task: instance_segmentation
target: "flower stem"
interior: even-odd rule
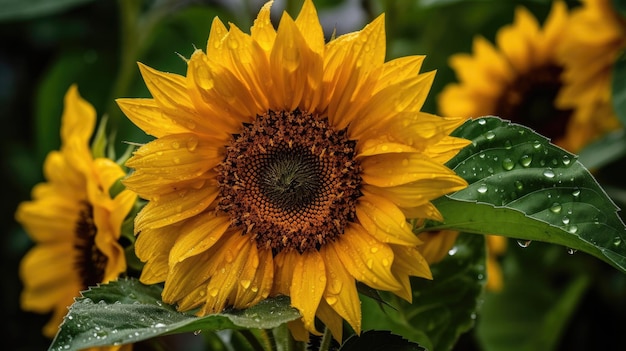
[[[332,339],[332,335],[329,328],[325,327],[318,351],[327,351],[329,350]]]

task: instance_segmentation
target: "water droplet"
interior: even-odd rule
[[[572,194],[574,197],[578,197],[579,196],[581,192],[580,189],[577,189],[573,191]]]
[[[564,155],[562,161],[562,163],[566,166],[568,166],[570,164],[571,160],[569,156],[568,155]]]
[[[371,253],[375,253],[379,251],[379,248],[377,247],[371,247],[370,249]]]
[[[493,139],[496,135],[493,131],[488,131],[485,135],[486,139],[489,140]]]
[[[566,216],[562,218],[563,225],[564,224],[566,225],[570,223],[570,221],[569,217]]]
[[[240,282],[241,286],[245,289],[248,289],[250,287],[251,283],[251,281],[249,280],[241,280]]]
[[[230,250],[226,250],[224,257],[224,258],[227,263],[232,263],[234,259],[234,255],[232,251]]]
[[[162,156],[163,155],[163,151],[158,151],[156,152],[157,156]]]
[[[559,203],[555,203],[551,206],[550,210],[551,212],[556,213],[560,213],[562,209],[562,207]]]
[[[477,191],[481,194],[483,194],[487,192],[488,191],[488,187],[484,184],[480,185],[477,189]]]
[[[180,143],[176,141],[173,141],[171,144],[172,148],[175,149],[179,149],[180,147]]]
[[[486,124],[486,120],[484,119],[479,119],[478,122],[479,125],[484,125]]]
[[[371,269],[372,269],[373,265],[373,258],[372,260],[371,258],[367,260],[366,263],[367,267]]]
[[[201,333],[201,330],[197,330],[192,333],[197,336],[198,335]]]
[[[180,164],[181,161],[180,158],[176,157],[173,159],[173,162],[176,164]]]
[[[567,253],[571,255],[577,252],[577,250],[572,248],[567,248]]]
[[[388,267],[390,263],[391,262],[387,259],[385,257],[382,261],[382,263],[384,267]]]
[[[326,301],[329,305],[333,305],[337,303],[338,300],[337,297],[333,296],[328,296],[327,298],[326,296]]]
[[[533,144],[533,148],[538,149],[542,147],[542,145],[540,141],[534,141]]]
[[[554,170],[553,172],[550,168],[544,170],[543,175],[547,178],[554,178],[555,176]]]
[[[531,243],[533,241],[529,240],[523,240],[519,239],[521,240],[517,240],[518,245],[523,248],[527,248]]]
[[[186,146],[189,151],[191,152],[195,151],[198,145],[198,139],[194,137],[195,138],[190,138],[187,142]]]
[[[448,254],[451,256],[453,256],[457,253],[458,249],[456,246],[452,247],[448,252]]]
[[[209,294],[210,296],[215,297],[217,296],[219,291],[218,290],[217,288],[213,288],[209,290]]]
[[[334,294],[339,294],[341,291],[343,284],[341,280],[337,279],[332,279],[332,277],[329,283],[328,288],[329,293]]]
[[[520,181],[515,181],[514,184],[515,188],[520,191],[523,190],[523,183]]]
[[[578,227],[575,225],[570,225],[567,229],[568,232],[572,234],[574,234],[578,231]]]
[[[529,167],[532,161],[532,156],[528,155],[523,155],[520,159],[520,164],[524,167]]]
[[[621,237],[617,236],[614,237],[613,245],[615,246],[619,246],[622,242],[622,241]]]
[[[504,158],[502,162],[502,167],[506,170],[512,170],[514,167],[514,162],[509,158]]]

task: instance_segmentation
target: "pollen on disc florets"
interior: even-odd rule
[[[296,110],[289,112],[270,112],[256,117],[254,123],[244,124],[243,129],[226,147],[226,157],[218,167],[218,179],[220,190],[218,210],[229,214],[233,226],[241,228],[245,234],[251,234],[259,246],[271,249],[275,254],[286,249],[294,249],[300,252],[317,249],[342,234],[347,223],[355,220],[356,199],[360,196],[361,170],[359,162],[355,160],[356,141],[348,139],[346,130],[334,130],[326,118]]]

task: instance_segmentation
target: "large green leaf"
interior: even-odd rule
[[[89,347],[118,344],[133,343],[162,335],[196,331],[213,331],[225,329],[270,329],[300,317],[299,312],[290,306],[289,297],[278,297],[265,300],[248,309],[227,311],[202,317],[197,317],[191,314],[177,312],[175,308],[160,301],[162,288],[158,285],[144,285],[135,279],[124,279],[83,291],[82,297],[78,298],[71,306],[49,350],[79,350]]]
[[[451,350],[460,335],[473,327],[480,296],[486,279],[485,264],[485,236],[461,233],[447,258],[432,266],[433,280],[417,278],[410,280],[414,291],[412,304],[391,294],[381,293],[389,305],[382,305],[374,299],[366,298],[362,299],[363,313],[363,329],[391,330],[394,334],[398,334],[432,351]]]
[[[526,240],[536,240],[558,244],[596,256],[626,273],[626,228],[617,212],[617,207],[590,173],[573,155],[552,144],[544,137],[523,126],[511,123],[496,117],[486,117],[467,122],[455,131],[454,135],[471,140],[472,144],[463,149],[447,165],[470,183],[467,188],[436,200],[435,204],[445,219],[445,224],[437,224],[432,228],[450,228],[468,232],[501,235]]]

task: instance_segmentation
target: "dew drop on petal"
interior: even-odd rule
[[[329,305],[333,305],[337,303],[338,300],[336,296],[328,296],[327,298],[326,296],[326,301]]]
[[[251,281],[249,280],[241,280],[240,282],[241,286],[245,289],[248,289],[250,287],[251,283]]]

